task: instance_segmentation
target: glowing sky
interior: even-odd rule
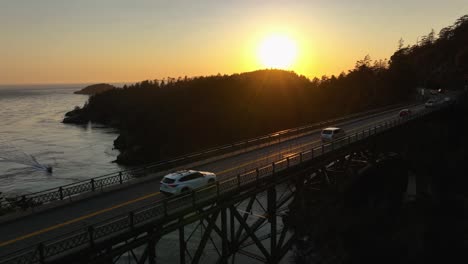
[[[389,58],[396,48],[400,37],[408,44],[414,44],[419,36],[429,33],[432,28],[438,33],[441,28],[452,24],[456,19],[468,13],[468,0],[437,1],[433,0],[393,0],[389,1],[361,0],[267,1],[237,1],[115,0],[0,0],[0,84],[53,83],[80,83],[137,81],[167,77],[210,75],[219,73],[228,74],[250,71],[264,67],[258,59],[258,46],[270,36],[280,34],[294,40],[297,47],[297,58],[291,69],[309,77],[336,74],[354,67],[355,61],[368,54],[374,59]]]

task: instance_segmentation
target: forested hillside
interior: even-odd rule
[[[468,15],[457,20],[455,24],[442,30],[437,37],[433,31],[422,38],[420,42],[412,46],[405,46],[402,39],[397,51],[387,60],[372,61],[369,56],[357,62],[355,68],[338,76],[325,76],[311,80],[293,72],[278,70],[262,70],[240,74],[187,78],[168,78],[163,80],[145,81],[91,96],[88,103],[82,108],[68,113],[64,121],[70,123],[98,122],[119,128],[122,132],[114,145],[122,151],[117,161],[126,164],[135,164],[164,159],[213,146],[227,143],[309,123],[368,109],[413,99],[417,87],[436,88],[461,89],[468,76]]]

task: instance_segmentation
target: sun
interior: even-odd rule
[[[273,35],[264,39],[259,46],[258,51],[258,57],[262,65],[267,68],[286,69],[290,68],[294,63],[296,59],[297,55],[297,46],[295,42],[291,39],[286,36],[280,35]]]

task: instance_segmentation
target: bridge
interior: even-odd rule
[[[282,221],[289,206],[298,197],[305,186],[315,186],[336,185],[345,174],[360,168],[354,161],[355,156],[376,142],[378,138],[445,107],[426,109],[422,104],[406,106],[414,111],[409,118],[399,118],[398,113],[403,106],[377,110],[269,135],[212,149],[130,171],[120,172],[10,200],[12,210],[20,206],[25,211],[4,217],[0,230],[0,263],[176,263],[237,263],[245,260],[272,263],[279,263],[288,252],[295,235],[288,231],[287,221]],[[182,195],[166,197],[159,193],[159,179],[168,171],[190,168],[215,172],[218,176],[217,183]],[[319,140],[320,129],[332,123],[347,130],[347,136],[338,140],[324,144]]]

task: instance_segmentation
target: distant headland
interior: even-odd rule
[[[112,85],[104,83],[99,83],[101,84],[96,84],[90,85],[78,91],[75,91],[74,94],[95,95],[93,94],[96,94],[101,93],[110,90],[115,89],[116,87]]]

